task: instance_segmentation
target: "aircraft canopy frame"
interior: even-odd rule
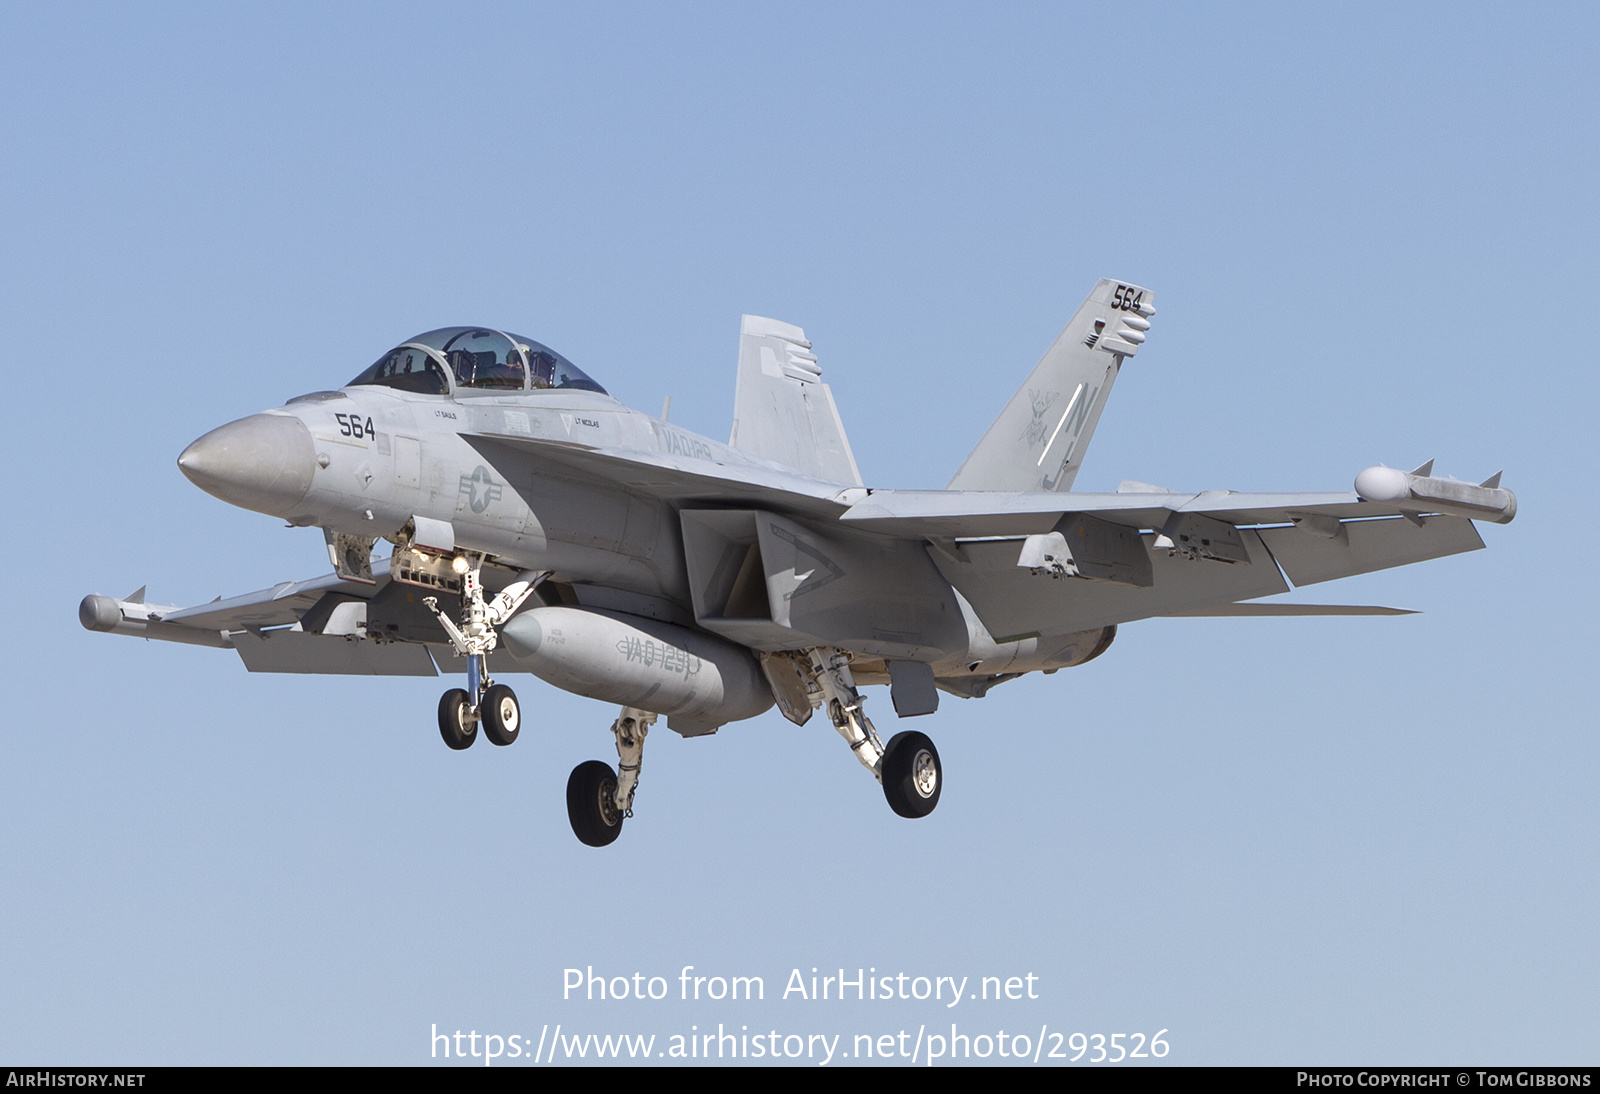
[[[608,396],[609,392],[561,354],[532,339],[486,327],[457,326],[428,331],[408,339],[389,351],[344,386],[383,386],[419,394],[454,396],[552,390],[588,391]]]

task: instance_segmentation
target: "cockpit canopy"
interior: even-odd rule
[[[390,351],[345,386],[376,385],[425,394],[448,394],[453,381],[455,390],[514,391],[554,389],[579,390],[606,394],[606,390],[564,357],[540,343],[524,337],[487,328],[453,326],[418,335]]]

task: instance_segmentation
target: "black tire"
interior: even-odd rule
[[[496,684],[487,689],[480,707],[480,719],[485,736],[493,745],[504,746],[512,744],[517,738],[520,731],[520,707],[513,691],[508,685]]]
[[[448,747],[457,751],[469,748],[477,738],[478,722],[472,715],[468,693],[463,689],[450,689],[441,697],[438,713],[438,719],[441,736]]]
[[[606,846],[615,841],[620,833],[624,818],[613,802],[618,779],[615,771],[603,761],[591,760],[578,765],[571,773],[567,786],[567,803],[570,823],[577,838],[586,845],[596,847]]]
[[[929,815],[937,805],[942,791],[942,768],[936,748],[925,734],[915,731],[904,731],[891,738],[886,747],[882,765],[882,786],[889,805],[897,815],[908,818],[917,818]]]

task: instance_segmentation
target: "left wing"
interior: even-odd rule
[[[1149,530],[1149,546],[1234,564],[1274,563],[1297,585],[1305,585],[1482,548],[1483,544],[1469,519],[1455,516],[1421,516],[1390,503],[1365,501],[1353,493],[1254,494],[1219,491],[1190,494],[1127,491],[1114,494],[955,494],[877,491],[845,512],[842,523],[902,538],[923,538],[938,543],[1025,541],[1104,526],[1122,530],[1125,551],[1131,530]],[[1212,531],[1217,543],[1198,541]],[[1254,597],[1285,590],[1265,588]],[[1143,569],[1135,551],[1131,563]],[[1265,553],[1252,551],[1258,541]],[[1116,574],[1092,574],[1110,579]]]
[[[1174,492],[1153,489],[1110,493],[1050,493],[875,490],[847,510],[840,520],[863,529],[906,538],[927,537],[968,538],[1023,536],[1046,532],[1066,514],[1083,513],[1132,528],[1159,528],[1176,512],[1192,512],[1224,520],[1236,526],[1286,524],[1304,513],[1339,520],[1401,516],[1401,510],[1392,504],[1363,501],[1356,493],[1241,493],[1232,491]]]
[[[997,640],[1086,629],[1157,616],[1208,614],[1249,615],[1283,614],[1294,605],[1239,605],[1301,586],[1481,548],[1484,544],[1468,518],[1450,515],[1421,516],[1413,506],[1365,500],[1355,493],[1253,494],[1219,491],[1187,494],[1139,486],[1112,494],[874,492],[840,517],[845,525],[901,538],[922,538],[941,573],[964,597]]]
[[[1362,518],[1405,516],[1420,525],[1426,513],[1509,524],[1518,510],[1515,495],[1500,486],[1500,472],[1478,484],[1434,476],[1432,459],[1409,473],[1381,466],[1366,469],[1356,476],[1354,493],[1241,493],[1232,491],[1176,492],[1140,483],[1124,482],[1115,493],[1073,493],[973,491],[874,491],[851,506],[841,519],[861,527],[897,536],[977,537],[1037,534],[1068,513],[1092,514],[1112,523],[1138,528],[1159,528],[1175,513],[1194,513],[1221,520],[1237,527],[1293,523],[1338,534],[1333,522]]]

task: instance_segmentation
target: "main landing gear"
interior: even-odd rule
[[[503,747],[516,741],[521,725],[520,708],[514,692],[508,685],[494,683],[485,673],[485,659],[498,643],[496,627],[510,618],[549,574],[542,571],[526,571],[491,600],[485,600],[481,583],[482,556],[457,555],[454,566],[462,575],[460,623],[453,622],[432,596],[424,598],[424,605],[435,614],[459,655],[467,657],[467,689],[449,689],[440,700],[438,715],[440,733],[446,745],[454,750],[463,750],[475,743],[480,725],[490,742]]]
[[[890,808],[900,817],[917,818],[930,814],[937,805],[942,787],[942,769],[936,748],[926,735],[916,731],[904,731],[893,736],[886,747],[881,772],[881,783]]]
[[[619,770],[614,771],[605,761],[593,760],[579,764],[572,772],[567,783],[567,804],[570,823],[577,838],[586,845],[600,847],[614,842],[620,833],[624,819],[633,815],[633,802],[642,766],[642,753],[645,737],[657,718],[656,714],[624,706],[612,727],[619,758]]]
[[[849,668],[849,656],[842,650],[820,647],[804,651],[804,662],[799,666],[811,704],[825,709],[833,725],[863,766],[880,782],[890,808],[899,816],[910,818],[926,817],[937,806],[942,788],[942,768],[936,747],[925,734],[911,730],[898,733],[884,746],[863,709],[863,701]]]
[[[942,769],[938,751],[925,733],[902,731],[883,744],[863,710],[863,700],[850,673],[848,653],[834,648],[815,648],[767,656],[766,668],[777,692],[780,680],[804,691],[783,689],[792,702],[783,708],[786,715],[801,725],[809,719],[810,710],[822,708],[862,765],[881,783],[887,803],[897,815],[908,818],[926,817],[937,807],[942,789]],[[618,839],[624,820],[631,816],[641,769],[644,740],[657,715],[637,708],[623,707],[612,727],[620,763],[616,770],[602,760],[586,761],[573,769],[567,784],[567,804],[570,824],[581,843],[598,848]]]
[[[825,647],[767,656],[764,664],[777,692],[780,680],[798,690],[782,689],[792,702],[783,707],[785,714],[800,725],[809,719],[810,710],[821,708],[862,765],[882,784],[884,795],[893,813],[906,818],[926,817],[937,807],[942,789],[942,767],[937,749],[925,734],[915,731],[902,731],[883,744],[863,710],[863,701],[849,668],[850,656],[842,650]],[[602,760],[586,761],[573,769],[567,784],[567,806],[572,829],[581,842],[597,848],[617,840],[625,819],[631,816],[641,769],[644,740],[657,715],[637,708],[623,707],[612,727],[619,758],[617,770]]]

